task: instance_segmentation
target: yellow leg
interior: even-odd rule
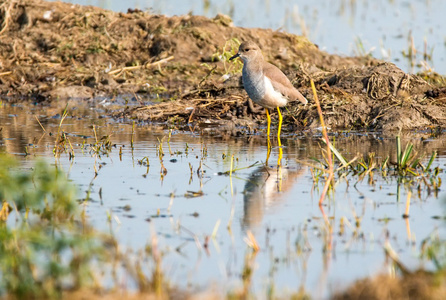
[[[279,164],[277,167],[277,188],[278,192],[281,192],[282,190],[283,175],[282,174],[282,166]],[[281,148],[280,149],[281,151]]]
[[[268,165],[268,161],[270,156],[272,147],[271,145],[270,136],[270,132],[271,120],[269,112],[270,111],[266,108],[265,107],[267,118],[267,142],[268,146],[267,151],[266,165]]]
[[[282,120],[283,120],[282,115],[280,111],[280,109],[278,106],[277,109],[279,118],[278,131],[277,137],[278,135],[278,141],[279,147],[281,146],[281,142],[280,137],[281,132]]]
[[[281,163],[283,156],[283,150],[280,144],[280,137],[279,139],[279,149],[278,149],[279,151],[277,165],[280,169],[281,167]]]
[[[267,140],[268,145],[267,152],[267,156],[265,165],[268,166],[268,162],[270,157],[272,147],[271,145],[270,138],[268,135]]]
[[[266,112],[268,125],[267,126],[267,135],[269,138],[270,134],[270,130],[271,120],[269,112],[267,108],[265,108]]]

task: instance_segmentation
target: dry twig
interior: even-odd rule
[[[156,62],[150,63],[148,63],[144,65],[134,66],[121,68],[108,72],[108,74],[113,75],[116,77],[120,76],[124,71],[131,71],[143,68],[147,69],[151,67],[165,63],[175,58],[173,57],[175,56],[170,56],[168,57],[160,60]]]
[[[2,35],[7,29],[11,18],[11,14],[10,13],[13,7],[16,2],[12,0],[10,1],[8,1],[4,2],[1,6],[0,4],[0,11],[4,11],[4,16],[2,26],[3,24],[3,28],[0,31],[0,35]],[[6,9],[5,7],[7,6],[8,2],[9,2],[9,5]]]

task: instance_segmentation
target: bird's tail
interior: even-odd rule
[[[298,100],[303,104],[307,104],[308,102],[308,101],[298,90],[296,94]]]

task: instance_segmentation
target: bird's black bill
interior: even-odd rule
[[[229,60],[232,60],[240,56],[238,52],[236,55],[232,56]]]

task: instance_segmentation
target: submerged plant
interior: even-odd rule
[[[41,162],[37,163],[32,172],[16,171],[17,163],[8,157],[1,154],[0,159],[0,198],[3,202],[2,216],[0,227],[0,234],[2,242],[0,246],[0,294],[12,295],[18,298],[50,298],[59,297],[63,289],[80,287],[88,283],[95,282],[95,272],[90,262],[101,257],[103,253],[100,246],[100,240],[95,236],[80,222],[74,222],[80,215],[76,195],[76,189],[59,170]]]
[[[77,213],[78,205],[75,199],[77,190],[68,180],[65,175],[55,168],[51,168],[46,164],[42,162],[38,162],[31,172],[16,171],[17,163],[6,155],[0,155],[0,198],[3,202],[7,202],[10,206],[14,207],[16,215],[19,220],[27,219],[28,212],[54,221],[59,220],[65,220],[73,217]]]
[[[446,239],[440,236],[437,229],[435,231],[422,241],[421,246],[421,258],[425,259],[432,262],[438,271],[446,272]]]
[[[70,156],[70,160],[73,156],[74,158],[74,153],[73,148],[69,139],[66,135],[64,131],[61,129],[62,127],[63,122],[68,115],[68,104],[67,104],[62,114],[60,122],[58,127],[58,131],[56,137],[55,144],[53,149],[53,153],[56,158],[59,157],[61,153],[66,151],[67,145],[67,143],[70,147],[71,149]]]
[[[380,163],[375,157],[375,153],[371,152],[362,158],[358,156],[349,161],[330,143],[329,145],[334,157],[338,160],[338,164],[335,170],[338,174],[343,173],[343,174],[351,172],[361,178],[365,175],[370,174],[376,171],[381,171],[383,176],[392,175],[401,176],[421,176],[436,177],[438,174],[438,168],[432,169],[432,165],[437,155],[437,151],[433,151],[427,164],[425,166],[420,162],[424,159],[424,155],[418,156],[414,148],[413,144],[409,143],[402,151],[401,140],[399,136],[396,137],[396,162],[389,162],[389,157],[384,158]],[[315,160],[325,168],[327,167],[327,163],[317,160]],[[326,140],[322,140],[325,144]]]
[[[117,275],[131,276],[141,291],[154,292],[161,296],[165,288],[161,265],[161,255],[148,253],[149,259],[142,257],[133,264],[128,263],[135,258],[129,253],[122,253],[116,241],[112,236],[95,231],[86,223],[85,216],[77,200],[77,189],[59,169],[39,161],[32,170],[19,170],[17,162],[10,157],[0,154],[0,198],[2,202],[0,212],[0,295],[12,299],[49,299],[62,298],[64,292],[84,288],[102,290],[104,273],[109,286],[113,281],[117,287]],[[141,261],[154,263],[147,268],[153,277],[133,276],[142,272]],[[158,249],[153,239],[150,248]]]

